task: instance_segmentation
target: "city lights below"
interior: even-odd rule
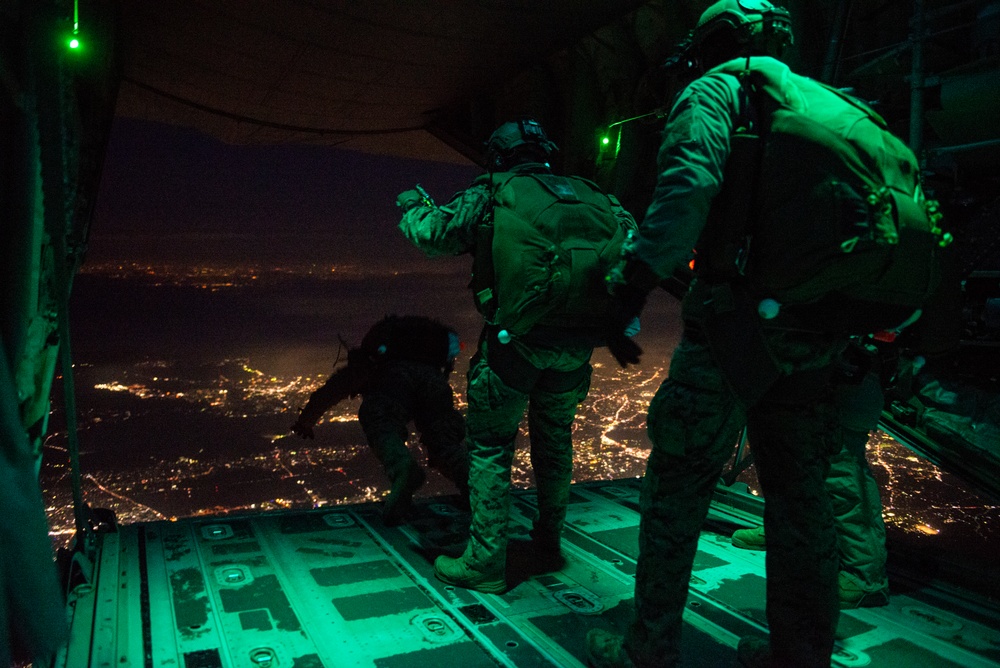
[[[84,499],[91,507],[111,509],[123,524],[189,517],[378,502],[388,494],[388,481],[357,423],[358,398],[346,400],[326,413],[315,426],[315,440],[303,440],[288,430],[313,391],[325,382],[337,350],[331,350],[325,366],[285,359],[281,365],[259,363],[257,358],[214,356],[212,347],[201,344],[199,362],[150,357],[137,362],[96,364],[79,361],[73,367],[79,394],[78,431],[80,438]],[[657,361],[649,354],[641,365],[622,370],[603,349],[595,352],[591,391],[574,421],[574,482],[641,477],[650,449],[645,422],[647,408],[666,372],[669,356]],[[956,533],[994,542],[1000,509],[973,495],[958,481],[883,433],[877,431],[869,441],[868,460],[880,487],[886,525],[921,540],[941,540]],[[214,291],[237,290],[280,281],[329,281],[331,276],[363,276],[354,266],[309,265],[280,267],[219,268],[119,263],[89,266],[89,273],[139,283],[155,291],[177,288]],[[46,439],[41,478],[54,542],[68,542],[75,527],[65,427],[54,427]],[[520,489],[535,486],[525,432],[521,432],[514,460],[511,483]],[[464,411],[464,373],[474,346],[467,346],[451,378],[458,408]],[[420,496],[454,493],[449,482],[432,470]],[[414,433],[410,443],[419,460],[426,466],[426,457]],[[752,471],[740,477],[754,495],[759,493]],[[56,403],[50,424],[60,425],[60,407]],[[274,358],[292,355],[279,351]]]
[[[87,472],[83,480],[89,504],[113,509],[122,523],[153,521],[172,518],[381,501],[388,492],[387,481],[366,446],[356,416],[359,400],[353,399],[336,406],[316,424],[316,441],[305,441],[286,432],[263,432],[273,448],[269,451],[228,458],[213,457],[209,449],[149,464],[139,470]],[[178,413],[195,412],[222,421],[267,420],[290,425],[298,409],[325,379],[317,376],[280,377],[255,368],[246,360],[222,360],[214,368],[215,378],[183,378],[164,361],[147,362],[128,371],[128,376],[92,384],[93,390],[109,394],[128,393],[141,405],[154,402]],[[597,362],[591,395],[581,407],[574,425],[574,480],[581,481],[642,476],[650,447],[645,435],[645,410],[665,370],[657,367],[624,370]],[[886,523],[925,537],[941,534],[940,526],[959,523],[973,526],[977,532],[989,531],[988,517],[996,514],[997,508],[937,503],[926,483],[940,483],[942,472],[879,431],[869,443],[869,460],[882,489]],[[69,537],[73,524],[65,450],[58,433],[48,438],[48,465],[43,475],[54,537]],[[534,485],[525,433],[521,434],[511,479],[516,487],[526,488]],[[126,411],[87,415],[80,426],[84,433],[140,417],[135,406]],[[331,434],[335,424],[350,430],[350,442],[335,441]],[[454,490],[441,478],[423,493],[449,493]],[[461,387],[455,387],[459,409],[464,409]],[[92,371],[83,366],[78,373],[86,378]]]
[[[113,279],[131,281],[153,287],[188,287],[214,292],[230,289],[254,287],[263,284],[276,284],[293,280],[310,280],[326,281],[371,278],[375,275],[372,267],[362,264],[327,264],[300,262],[264,265],[226,264],[199,266],[191,266],[187,264],[127,262],[94,262],[83,265],[79,273],[83,275],[96,275]],[[396,267],[383,269],[384,275],[399,276],[408,272]]]

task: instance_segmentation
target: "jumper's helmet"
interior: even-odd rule
[[[707,69],[727,60],[746,55],[768,55],[779,59],[785,47],[793,43],[789,11],[774,5],[767,0],[720,0],[709,7],[701,16],[691,36],[692,42],[700,52],[702,66]]]
[[[491,169],[502,170],[520,162],[529,161],[544,162],[557,148],[537,121],[531,118],[523,118],[516,121],[509,121],[497,128],[486,143],[487,160]]]

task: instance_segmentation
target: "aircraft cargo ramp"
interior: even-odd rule
[[[436,668],[443,666],[585,666],[584,637],[589,628],[623,629],[630,616],[637,544],[639,480],[575,484],[564,542],[567,565],[558,572],[534,575],[524,546],[535,499],[530,491],[515,492],[508,568],[509,592],[492,596],[445,585],[433,577],[433,557],[461,550],[467,518],[443,497],[419,500],[414,521],[397,529],[383,526],[376,503],[241,516],[205,517],[124,526],[101,535],[94,578],[71,591],[72,641],[58,664],[68,668],[136,666],[158,668],[319,667]],[[838,666],[1000,667],[1000,605],[996,599],[891,572],[893,596],[888,607],[847,611],[842,614],[834,663]],[[699,546],[685,621],[684,666],[735,666],[735,645],[741,635],[764,632],[764,553],[732,548],[730,532],[758,521],[761,499],[721,487]]]

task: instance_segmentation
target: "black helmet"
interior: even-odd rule
[[[727,60],[746,55],[768,55],[779,58],[784,48],[793,43],[789,11],[774,5],[767,0],[720,0],[709,7],[701,16],[691,36],[693,44],[701,53],[702,66],[707,69]]]
[[[554,151],[558,150],[556,145],[549,139],[541,125],[534,118],[523,118],[516,121],[505,122],[493,132],[486,144],[487,159],[491,169],[501,170],[509,167],[519,161],[545,161]]]

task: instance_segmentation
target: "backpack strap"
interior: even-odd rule
[[[708,219],[697,244],[698,252],[695,268],[699,276],[711,284],[737,280],[743,275],[750,236],[757,217],[760,185],[760,177],[767,127],[762,128],[758,118],[762,106],[759,100],[762,92],[752,82],[750,72],[745,71],[735,76],[741,82],[738,90],[739,110],[736,125],[730,137],[731,150],[724,169],[723,188],[710,209]]]
[[[683,310],[691,335],[704,338],[730,389],[744,406],[754,406],[780,377],[781,373],[767,345],[755,300],[748,292],[742,278],[751,236],[757,220],[761,170],[768,127],[758,119],[764,107],[761,100],[762,92],[754,83],[749,69],[733,75],[739,80],[739,115],[730,138],[731,150],[724,169],[723,189],[712,204],[706,224],[699,239],[695,268],[698,279],[684,299]]]
[[[519,176],[531,176],[530,172],[523,173],[513,172],[488,172],[474,180],[473,186],[486,186],[489,192],[490,202],[489,211],[477,225],[472,272],[469,287],[472,292],[476,309],[490,326],[496,324],[496,317],[499,306],[496,294],[496,275],[493,254],[494,224],[494,213],[498,204],[497,195],[510,181]]]
[[[472,269],[470,281],[468,286],[472,292],[475,307],[489,325],[495,324],[498,302],[495,292],[496,286],[496,278],[493,254],[494,222],[494,212],[497,205],[496,194],[514,175],[507,173],[496,173],[488,172],[474,180],[473,185],[480,185],[488,187],[490,202],[489,209],[477,226]],[[504,177],[502,183],[497,182],[500,176]]]

